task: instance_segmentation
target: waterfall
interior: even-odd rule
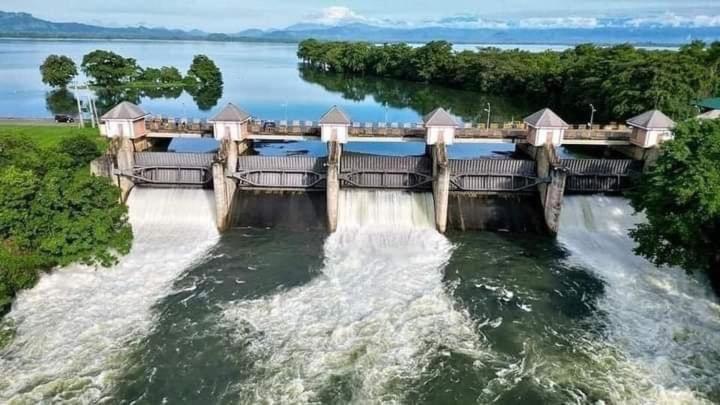
[[[598,308],[603,315],[601,322],[606,323],[608,344],[619,349],[636,373],[637,380],[629,382],[636,393],[638,402],[659,403],[702,403],[702,394],[714,389],[718,377],[715,372],[720,366],[720,307],[704,281],[690,276],[680,269],[659,268],[633,253],[634,244],[627,231],[645,218],[633,215],[633,210],[625,199],[617,197],[591,196],[566,197],[562,214],[559,239],[569,252],[568,262],[591,270],[606,283],[605,293],[598,304]]]
[[[202,258],[218,239],[214,218],[214,202],[212,192],[203,190],[135,188],[128,199],[129,215],[135,237],[131,252],[112,268],[106,269],[75,265],[44,275],[35,287],[20,294],[6,320],[14,325],[16,334],[12,342],[0,352],[0,402],[100,402],[115,378],[123,369],[128,349],[148,332],[155,317],[152,307],[156,301],[170,293],[173,281],[183,271]]]
[[[343,190],[340,195],[338,231],[327,238],[324,248],[325,262],[321,274],[307,284],[259,299],[234,302],[225,307],[224,317],[242,345],[248,344],[250,353],[255,359],[252,376],[238,384],[241,401],[291,403],[317,401],[325,391],[337,389],[338,379],[352,388],[352,403],[394,402],[402,399],[398,384],[416,377],[442,347],[480,357],[485,356],[468,315],[455,308],[442,283],[444,267],[452,252],[451,243],[434,229],[432,194]]]

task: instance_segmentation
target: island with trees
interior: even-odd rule
[[[84,55],[79,69],[88,77],[90,88],[97,94],[99,110],[104,111],[124,100],[139,104],[141,97],[158,98],[177,98],[185,91],[192,96],[200,110],[207,111],[216,106],[218,101],[222,96],[223,86],[222,73],[214,61],[205,55],[196,55],[185,77],[176,67],[166,66],[158,67],[141,67],[134,58],[127,58],[113,52],[104,50],[96,50]],[[48,108],[55,113],[65,113],[75,96],[66,88],[78,75],[78,67],[71,58],[61,55],[49,55],[40,68],[43,82],[54,88],[47,96]]]

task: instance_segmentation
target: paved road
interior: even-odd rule
[[[0,125],[16,125],[39,126],[78,126],[78,123],[56,123],[53,119],[49,118],[0,118]]]

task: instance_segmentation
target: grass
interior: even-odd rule
[[[79,134],[95,138],[100,149],[104,151],[107,146],[107,139],[100,136],[98,129],[88,128],[79,128],[74,124],[67,125],[63,124],[59,124],[24,123],[4,123],[0,122],[0,137],[9,136],[18,136],[36,141],[42,148],[50,148],[55,146],[62,140]]]

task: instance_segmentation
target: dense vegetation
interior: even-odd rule
[[[7,309],[12,298],[18,290],[32,286],[41,271],[75,262],[108,266],[115,262],[118,255],[128,253],[132,236],[127,218],[125,205],[119,204],[119,190],[104,179],[89,175],[88,163],[101,154],[97,138],[80,133],[71,134],[72,128],[65,128],[55,137],[56,128],[20,128],[0,126],[0,191],[0,254],[0,313]],[[29,132],[37,134],[27,137],[22,135]]]
[[[663,144],[662,153],[651,171],[643,176],[636,191],[630,194],[633,206],[646,214],[648,222],[637,227],[632,234],[639,245],[636,252],[649,258],[659,265],[672,265],[690,269],[707,270],[720,292],[720,190],[720,120],[689,120],[676,127],[674,140]]]
[[[66,56],[56,55],[51,55],[46,58],[44,62],[40,67],[42,82],[53,87],[65,88],[78,73],[76,64],[73,60]]]
[[[178,98],[185,90],[192,96],[201,110],[208,110],[213,108],[222,96],[223,86],[222,73],[214,62],[205,55],[196,55],[185,77],[176,67],[163,66],[159,68],[139,66],[135,59],[127,58],[110,51],[96,50],[84,56],[81,65],[82,70],[90,80],[90,84],[98,99],[99,110],[104,111],[123,101],[138,103],[141,97],[160,98]],[[54,113],[73,113],[77,107],[70,108],[76,103],[74,94],[63,89],[77,73],[74,62],[66,56],[50,55],[42,66],[43,82],[61,88],[48,93],[47,100],[48,109]]]
[[[485,48],[474,51],[455,52],[449,42],[431,42],[421,47],[414,48],[406,44],[388,44],[377,46],[368,43],[324,42],[311,39],[300,43],[297,56],[306,64],[321,70],[349,75],[368,75],[432,83],[468,90],[523,99],[532,103],[551,107],[567,119],[581,122],[590,116],[590,103],[597,108],[596,121],[621,120],[650,109],[658,108],[677,119],[687,118],[698,113],[692,103],[699,98],[717,94],[720,90],[720,42],[707,45],[701,42],[694,42],[681,48],[679,52],[638,49],[628,45],[605,47],[581,45],[563,52],[550,51],[539,53],[516,50],[505,51],[493,48]]]

